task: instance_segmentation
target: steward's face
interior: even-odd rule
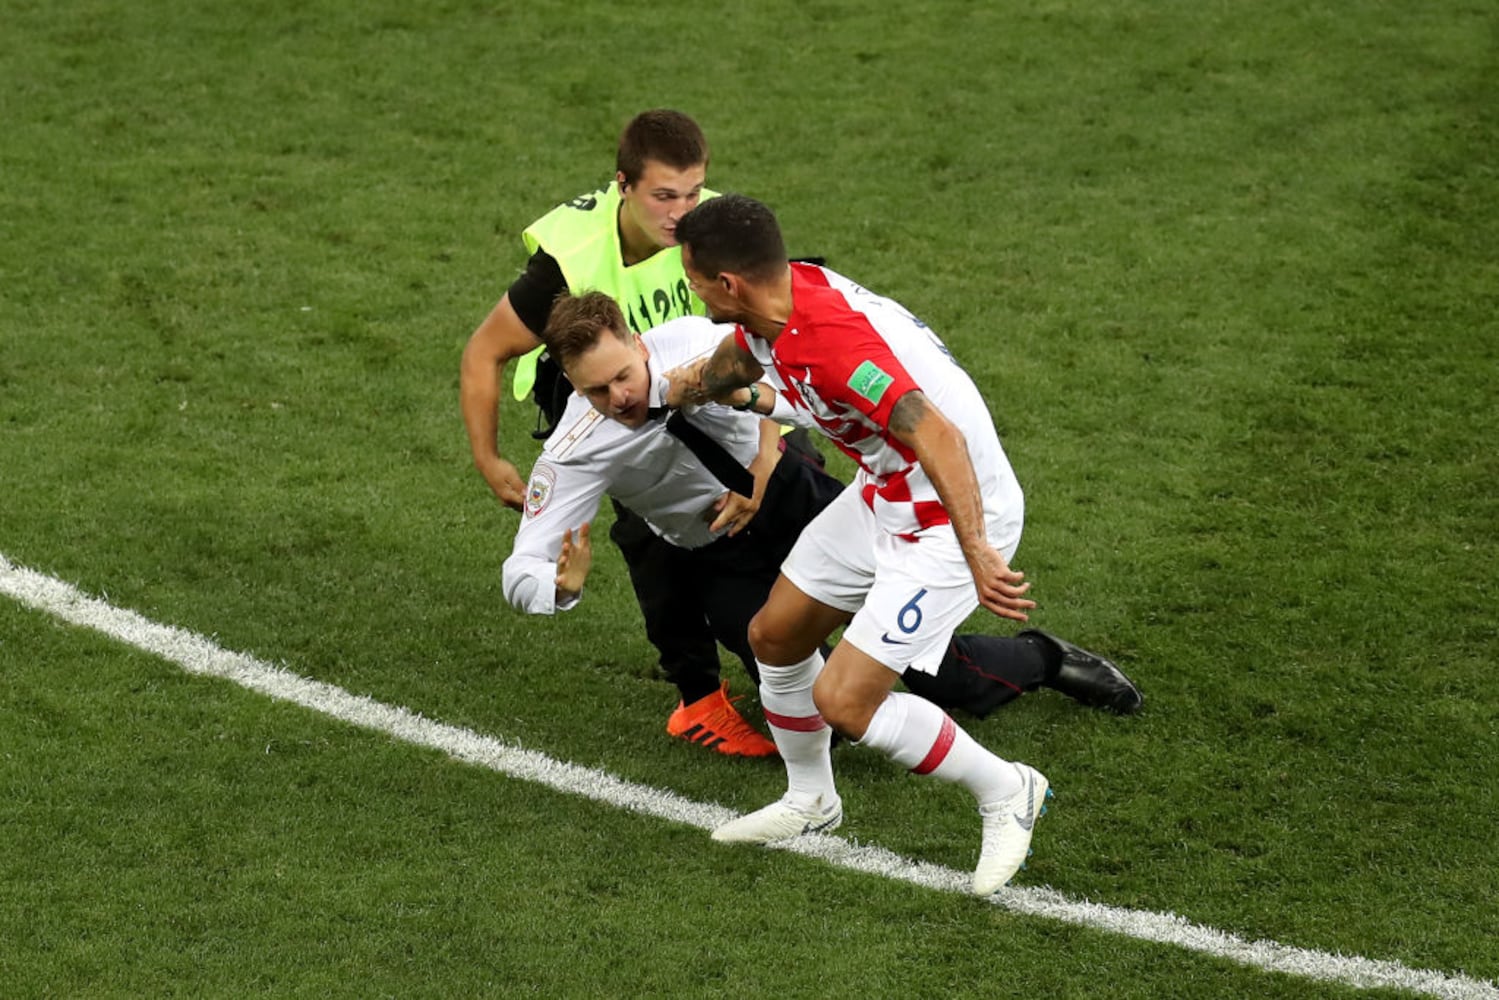
[[[627,238],[634,236],[660,249],[676,245],[675,228],[678,220],[698,204],[706,175],[706,165],[695,165],[682,171],[655,160],[647,160],[641,175],[635,183],[627,186],[621,183],[623,225]]]

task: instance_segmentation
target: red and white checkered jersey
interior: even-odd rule
[[[738,326],[736,341],[766,369],[768,379],[798,408],[807,411],[827,437],[859,464],[857,484],[881,527],[893,534],[915,538],[926,528],[949,523],[948,515],[913,452],[888,431],[893,405],[906,393],[917,388],[963,432],[983,497],[990,532],[1023,516],[1022,494],[985,404],[976,386],[933,332],[899,303],[874,293],[828,268],[792,263],[793,312],[774,344]]]

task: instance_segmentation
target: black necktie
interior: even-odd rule
[[[653,407],[648,409],[648,418],[654,420],[669,412],[670,416],[666,419],[666,430],[684,444],[722,485],[734,492],[748,498],[754,495],[754,477],[722,445],[689,421],[681,411],[668,411],[666,407]]]

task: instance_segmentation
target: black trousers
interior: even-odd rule
[[[658,650],[661,671],[678,689],[683,701],[689,704],[717,690],[720,682],[720,666],[715,629],[682,560],[688,551],[673,545],[656,535],[642,518],[614,500],[615,520],[609,534],[623,555],[643,618],[648,641]]]

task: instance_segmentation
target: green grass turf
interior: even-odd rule
[[[1495,591],[1499,297],[1496,17],[1482,5],[1104,4],[763,4],[751,8],[435,5],[2,3],[0,57],[0,553],[133,609],[348,689],[691,796],[750,809],[779,792],[777,768],[710,758],[661,738],[673,694],[656,676],[616,552],[605,548],[583,609],[554,621],[523,619],[504,606],[497,577],[513,526],[472,471],[455,401],[458,351],[522,262],[520,227],[607,176],[619,125],[643,106],[676,105],[700,118],[714,146],[710,184],[761,196],[778,210],[794,253],[813,253],[928,319],[982,384],[1029,498],[1019,564],[1035,581],[1039,624],[1114,654],[1147,691],[1146,716],[1114,721],[1041,693],[971,728],[998,752],[1041,765],[1059,789],[1025,882],[1297,945],[1499,978]],[[763,852],[715,850],[702,835],[553,796],[243,694],[0,604],[5,844],[0,966],[18,994],[466,994],[1004,994],[1011,977],[1039,995],[1325,996],[1338,991],[1002,913]],[[977,834],[961,795],[840,749],[849,836],[964,869]],[[512,404],[503,415],[506,450],[529,462],[531,412]]]
[[[3,761],[7,793],[0,812],[9,923],[0,962],[10,996],[263,995],[267,996],[638,995],[994,995],[995,965],[1065,954],[1042,963],[1054,988],[1077,995],[1095,993],[1100,977],[1128,981],[1118,996],[1158,996],[1163,984],[1186,981],[1217,995],[1296,997],[1351,995],[1105,935],[1012,917],[968,901],[772,853],[708,845],[703,833],[546,792],[206,680],[5,605],[0,620],[27,656],[5,658],[10,697],[0,704],[0,722],[17,737]]]

